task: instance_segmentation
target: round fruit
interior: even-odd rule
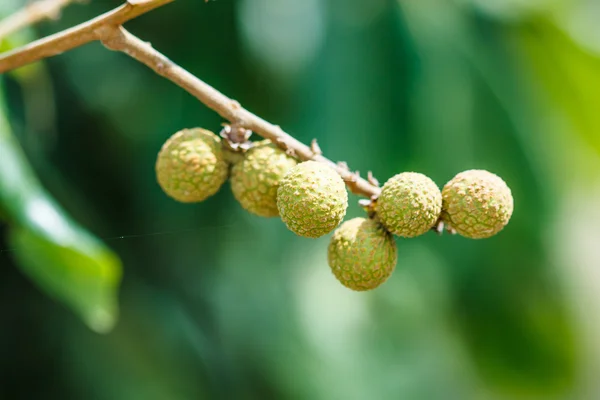
[[[387,230],[399,236],[410,238],[424,234],[434,226],[440,215],[442,204],[442,198],[439,188],[430,178],[422,174],[413,172],[405,172],[396,175],[389,179],[384,185],[377,201],[377,213],[381,222]]]
[[[395,242],[391,234],[384,229],[379,223],[371,219],[355,218],[345,222],[334,232],[328,248],[328,263],[335,277],[345,286],[353,290],[360,291],[370,290],[379,286],[387,280],[395,268],[397,260],[397,250]]]
[[[220,139],[213,133],[207,130],[199,128],[181,130],[173,135],[165,142],[160,151],[156,163],[156,171],[158,183],[167,195],[181,202],[200,202],[216,193],[228,177],[228,165],[224,160]]]
[[[279,183],[285,174],[292,168],[297,165],[297,161],[267,139],[257,143],[244,154],[244,158],[233,166],[231,174],[231,184],[232,192],[243,208],[250,212],[263,217],[273,217],[279,215],[277,204],[277,190]]]
[[[478,239],[491,237],[503,229],[510,220],[514,205],[511,190],[501,178],[494,174],[484,170],[468,170],[458,174],[444,186],[442,193],[443,201],[442,219],[446,225],[461,235],[473,239]]]
[[[301,237],[317,238],[330,232],[337,227],[345,215],[348,203],[348,197],[343,180],[335,170],[326,164],[313,161],[309,161],[298,164],[290,170],[281,181],[277,193],[277,205],[281,218],[289,229]]]

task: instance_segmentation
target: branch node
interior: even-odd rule
[[[164,63],[160,62],[158,62],[156,66],[157,72],[162,75],[167,67]]]
[[[294,149],[290,147],[289,146],[285,152],[288,156],[296,158],[297,157],[296,153]]]
[[[94,33],[101,42],[107,49],[115,51],[120,51],[122,48],[122,43],[124,35],[121,27],[112,25],[102,25],[94,30]]]
[[[286,140],[282,137],[277,137],[275,140],[276,144],[282,148],[284,150],[288,150],[289,148],[289,146]]]
[[[252,147],[252,142],[249,141],[250,136],[252,135],[252,131],[241,126],[237,124],[232,124],[222,123],[223,127],[220,132],[220,136],[224,139],[225,144],[230,150],[235,151],[245,151]]]

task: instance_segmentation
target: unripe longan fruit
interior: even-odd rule
[[[484,170],[468,170],[458,174],[444,186],[442,193],[443,201],[442,219],[446,225],[453,229],[459,234],[467,238],[478,239],[491,237],[503,229],[510,220],[514,205],[511,190],[501,178],[494,174]]]
[[[313,161],[308,161],[299,164],[291,169],[280,182],[277,194],[277,205],[281,218],[288,228],[299,236],[317,238],[330,232],[337,227],[345,215],[348,203],[348,196],[344,182],[337,172],[328,165]]]
[[[167,195],[178,201],[188,203],[202,201],[216,193],[228,177],[228,165],[224,159],[220,138],[210,131],[199,128],[181,130],[170,137],[163,145],[158,155],[156,163],[156,171],[158,183]]]
[[[234,164],[231,173],[231,186],[234,196],[244,209],[254,214],[265,217],[279,216],[277,205],[277,191],[280,181],[290,169],[297,165],[297,161],[267,139],[257,143],[245,153],[242,160]]]
[[[396,175],[389,179],[384,185],[377,201],[377,213],[381,222],[388,231],[399,236],[410,238],[424,234],[432,228],[438,219],[441,211],[442,203],[442,198],[439,188],[430,178],[422,174],[413,172],[405,172]]]
[[[345,286],[356,291],[364,291],[373,289],[379,286],[387,280],[394,270],[397,262],[397,251],[396,244],[391,234],[384,229],[379,223],[371,219],[355,218],[343,223],[333,234],[328,249],[328,263],[335,277]]]

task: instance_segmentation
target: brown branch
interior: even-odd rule
[[[285,132],[278,126],[272,124],[246,110],[237,102],[229,98],[176,64],[144,42],[126,31],[121,25],[129,20],[175,0],[128,0],[127,4],[87,22],[4,54],[0,55],[0,74],[41,59],[53,56],[95,40],[100,40],[107,48],[123,52],[151,68],[158,74],[170,80],[194,96],[207,106],[232,123],[250,130],[271,141],[301,160],[312,160],[324,163],[335,169],[344,180],[351,192],[371,198],[376,198],[380,192],[379,187],[350,171],[344,162],[337,164],[320,154],[316,146],[309,147]]]
[[[130,20],[156,8],[171,2],[175,0],[129,0],[127,3],[96,18],[59,33],[33,42],[20,48],[0,55],[0,74],[8,71],[42,59],[57,55],[95,40],[99,40],[98,30],[108,26],[119,26]]]
[[[41,0],[30,4],[18,11],[0,21],[0,41],[10,35],[26,27],[47,19],[57,19],[61,10],[77,0]]]
[[[304,144],[285,132],[278,126],[272,124],[246,110],[236,101],[231,99],[173,62],[156,50],[148,43],[141,40],[128,32],[124,28],[106,26],[100,33],[102,43],[109,49],[123,52],[149,67],[158,74],[170,80],[194,96],[207,106],[215,111],[224,118],[238,125],[251,130],[263,137],[270,140],[286,150],[292,150],[296,157],[304,161],[313,160],[327,164],[336,170],[344,180],[349,188],[353,193],[373,198],[379,195],[381,189],[351,172],[344,165],[339,165],[319,154],[312,151],[310,147]]]

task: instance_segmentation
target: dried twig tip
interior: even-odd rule
[[[357,182],[360,178],[360,175],[357,170],[357,172],[350,173],[345,175],[343,178],[343,180],[347,183],[353,183]]]
[[[337,162],[338,167],[339,167],[347,171],[349,171],[349,167],[347,163],[343,161],[338,161],[340,162]]]
[[[367,179],[369,183],[370,183],[375,186],[379,187],[380,185],[379,181],[374,177],[372,171],[368,171]]]
[[[322,155],[323,153],[320,147],[317,142],[317,139],[313,139],[311,142],[311,150],[314,156],[315,155]]]

